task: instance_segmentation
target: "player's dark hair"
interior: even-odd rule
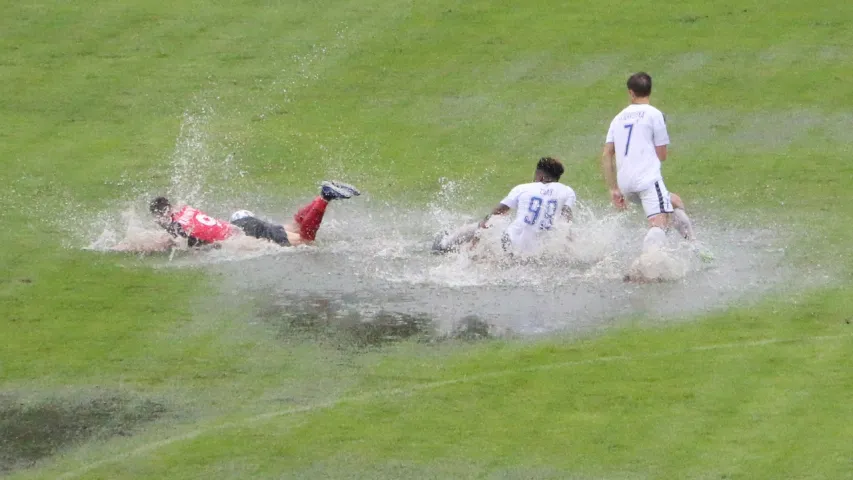
[[[541,172],[551,180],[554,181],[558,181],[564,172],[564,168],[562,164],[558,159],[550,157],[541,157],[536,167],[537,171]]]
[[[652,80],[650,75],[644,72],[639,72],[630,76],[627,82],[627,88],[633,92],[638,97],[649,97],[652,91]]]
[[[168,210],[170,206],[169,200],[165,197],[157,197],[150,202],[149,207],[150,212],[155,215],[164,215]]]

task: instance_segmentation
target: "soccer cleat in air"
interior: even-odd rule
[[[360,191],[353,186],[341,182],[329,181],[323,181],[321,184],[321,195],[325,200],[341,199],[345,199],[360,195]]]
[[[335,181],[329,181],[327,182],[337,187],[342,189],[347,190],[351,193],[351,196],[358,196],[362,193],[354,186],[346,183]]]

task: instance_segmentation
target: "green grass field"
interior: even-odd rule
[[[124,0],[120,2],[4,2],[0,41],[0,180],[5,185],[0,216],[0,306],[0,473],[15,478],[695,478],[708,479],[853,478],[853,361],[853,262],[850,257],[853,120],[853,4],[833,0],[746,2],[692,0],[651,6],[605,1],[482,2],[377,0],[279,3]],[[600,334],[430,344],[407,342],[369,349],[342,349],[321,343],[282,339],[235,307],[210,300],[219,280],[202,269],[155,269],[147,259],[84,251],[80,232],[100,211],[170,187],[176,144],[186,114],[204,118],[211,158],[234,154],[245,173],[240,178],[215,171],[203,183],[220,196],[251,191],[273,200],[312,194],[314,182],[330,174],[352,180],[378,200],[417,207],[437,191],[439,177],[466,179],[480,188],[470,210],[487,210],[512,186],[529,177],[533,160],[546,153],[565,159],[570,183],[591,203],[607,201],[596,161],[608,123],[624,105],[627,74],[643,69],[655,76],[654,103],[667,113],[673,145],[666,182],[702,215],[794,234],[787,255],[802,271],[826,269],[832,281],[808,291],[777,293],[708,317],[660,325],[638,318]]]

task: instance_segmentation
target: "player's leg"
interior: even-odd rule
[[[244,210],[231,215],[231,224],[238,227],[247,235],[255,238],[268,240],[282,246],[292,246],[284,226],[262,220],[253,216],[240,216],[241,213],[251,214],[252,213]]]
[[[458,250],[464,245],[474,242],[479,229],[479,223],[472,223],[450,231],[442,231],[435,237],[432,248],[435,253],[445,253]]]
[[[299,235],[302,242],[307,242],[314,241],[323,219],[327,206],[330,201],[350,198],[361,194],[354,186],[338,182],[324,181],[321,185],[320,195],[310,203],[298,210],[294,217],[295,225],[291,228],[286,230],[295,230]],[[293,244],[292,238],[290,243]]]
[[[673,207],[673,209],[685,209],[685,207],[683,201],[680,196],[676,193],[672,192],[669,193],[670,196],[670,200]]]
[[[671,200],[674,210],[671,216],[672,225],[684,238],[691,241],[695,239],[692,223],[686,211],[683,201],[680,196],[674,193],[670,193]]]
[[[304,240],[298,231],[296,231],[298,228],[294,226],[288,225],[283,227],[290,246],[297,246],[307,244],[312,242]]]
[[[662,212],[656,189],[652,188],[641,192],[630,192],[624,194],[624,201],[639,205],[647,216],[647,220],[649,224],[649,228],[643,242],[643,250],[645,251],[651,248],[657,248],[665,243],[665,232],[667,227],[668,215]]]
[[[666,236],[665,229],[656,224],[652,224],[647,231],[643,243],[643,251],[645,252],[653,250],[658,250],[664,247],[666,242]]]
[[[654,183],[652,187],[637,194],[647,218],[649,229],[644,239],[643,250],[658,249],[664,245],[666,240],[666,230],[669,226],[670,219],[670,215],[673,211],[670,195],[665,186],[662,180]]]

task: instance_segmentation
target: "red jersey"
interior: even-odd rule
[[[179,211],[171,215],[172,221],[180,225],[181,229],[189,236],[207,243],[225,240],[233,234],[234,230],[230,224],[211,217],[200,211],[189,206],[185,206]]]

